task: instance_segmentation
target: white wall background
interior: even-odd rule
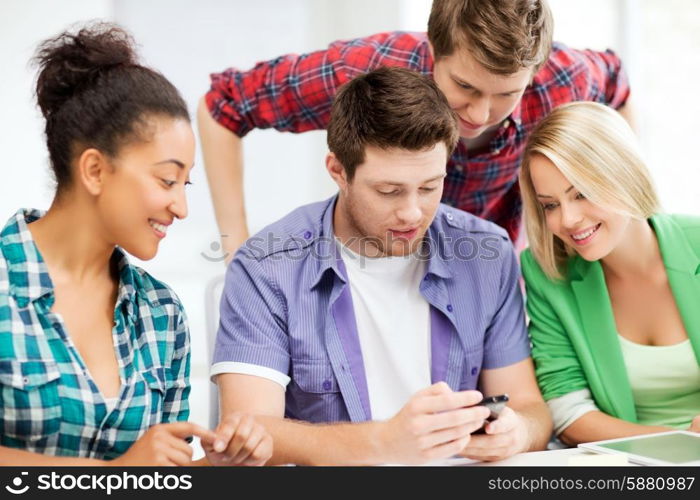
[[[0,150],[2,161],[0,180],[0,217],[2,224],[18,207],[48,208],[53,194],[42,135],[43,124],[32,94],[34,71],[27,65],[37,43],[74,23],[96,18],[118,21],[132,32],[140,45],[142,58],[165,74],[180,89],[194,114],[197,100],[208,87],[208,73],[230,66],[249,67],[259,60],[290,52],[303,52],[321,48],[331,41],[393,29],[424,30],[431,0],[257,0],[191,0],[0,0]],[[555,38],[575,47],[603,49],[609,46],[622,54],[632,77],[634,102],[639,112],[640,138],[668,212],[700,213],[695,117],[700,113],[696,87],[700,77],[700,2],[693,0],[589,0],[585,2],[550,0],[556,21]],[[202,253],[214,258],[218,235],[199,152],[189,193],[190,216],[173,227],[155,259],[141,265],[174,288],[187,306],[193,341],[192,387],[192,420],[206,425],[208,417],[208,389],[204,292],[207,281],[223,272],[222,264],[204,259]],[[296,206],[331,195],[333,187],[324,170],[325,134],[319,131],[298,135],[254,130],[245,141],[246,176],[246,201],[250,227],[253,231],[278,218]]]

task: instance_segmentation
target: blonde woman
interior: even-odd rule
[[[522,269],[527,288],[527,304],[538,382],[553,415],[557,435],[568,444],[676,429],[700,429],[700,217],[661,214],[657,195],[631,129],[620,115],[604,105],[593,103],[573,103],[558,108],[542,122],[532,134],[525,151],[520,179],[530,248],[522,254]]]

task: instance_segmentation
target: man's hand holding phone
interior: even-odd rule
[[[529,442],[526,422],[517,412],[504,405],[508,400],[507,395],[486,398],[478,404],[491,408],[491,418],[487,420],[482,432],[475,432],[468,444],[459,455],[467,458],[484,461],[492,461],[504,459],[526,450]]]
[[[414,394],[406,404],[393,418],[379,423],[380,432],[376,440],[381,450],[382,463],[422,464],[435,460],[448,458],[457,454],[473,439],[472,434],[490,414],[485,408],[476,405],[483,398],[479,391],[454,391],[444,382],[438,382]]]

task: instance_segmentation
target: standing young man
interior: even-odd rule
[[[339,87],[356,76],[383,66],[400,66],[431,76],[459,117],[460,142],[448,160],[443,202],[495,222],[507,230],[512,240],[516,240],[520,229],[521,205],[517,179],[521,156],[528,134],[537,123],[556,106],[572,101],[587,100],[605,103],[623,112],[629,93],[629,87],[619,59],[613,52],[580,51],[552,42],[552,16],[545,0],[434,0],[426,33],[390,32],[353,40],[333,42],[327,49],[303,55],[288,55],[258,64],[247,72],[231,68],[212,76],[211,88],[200,103],[198,118],[206,168],[218,223],[227,257],[248,237],[243,198],[241,138],[254,128],[275,128],[282,131],[300,132],[327,127],[333,98]]]
[[[221,319],[211,373],[219,387],[223,415],[217,434],[228,437],[236,429],[229,417],[236,412],[254,413],[274,438],[274,455],[270,463],[335,464],[421,463],[458,454],[484,460],[501,459],[520,452],[543,448],[551,435],[551,419],[536,384],[525,326],[517,262],[506,232],[499,226],[440,203],[448,158],[459,138],[456,118],[433,80],[402,68],[383,68],[355,78],[340,90],[333,105],[328,132],[327,168],[340,192],[329,200],[301,207],[248,240],[229,265],[221,305]],[[471,436],[489,414],[485,407],[477,405],[484,394],[490,396],[509,393],[510,404],[482,435]],[[240,445],[233,440],[225,452],[234,457]]]

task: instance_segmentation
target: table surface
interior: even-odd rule
[[[578,448],[561,449],[524,453],[502,460],[493,462],[480,462],[468,459],[460,458],[456,458],[433,462],[427,465],[434,466],[478,466],[482,467],[495,466],[568,466],[570,457],[577,456],[587,456],[592,457],[598,455]],[[631,462],[629,465],[634,466]]]
[[[519,454],[504,460],[493,462],[479,462],[471,464],[477,466],[567,466],[569,458],[576,455],[594,455],[594,454],[578,448],[568,448],[564,449],[524,453]]]

